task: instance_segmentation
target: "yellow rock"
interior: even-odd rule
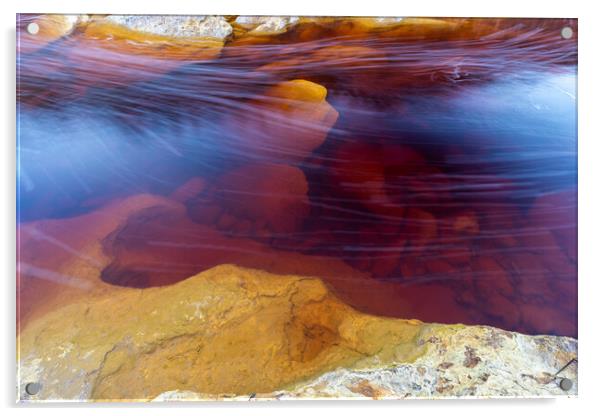
[[[231,145],[248,154],[249,158],[295,164],[302,161],[325,141],[329,131],[338,118],[338,112],[326,101],[327,89],[321,85],[302,79],[296,79],[279,83],[268,89],[265,94],[249,102],[249,108],[240,113],[235,113],[231,122],[232,130],[229,135]]]
[[[327,89],[321,85],[306,80],[298,79],[281,83],[272,88],[267,94],[269,96],[285,99],[293,103],[298,102],[321,103],[325,101],[327,93]],[[289,106],[284,108],[290,108]]]
[[[234,395],[271,392],[338,368],[364,367],[388,361],[413,361],[423,350],[416,340],[422,328],[421,322],[375,317],[359,313],[336,298],[319,279],[293,276],[282,276],[223,264],[171,286],[145,289],[121,289],[110,294],[85,297],[30,323],[19,338],[21,380],[25,383],[33,376],[44,386],[35,399],[145,400],[170,390],[189,390],[207,394]]]

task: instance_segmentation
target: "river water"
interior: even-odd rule
[[[366,313],[437,322],[484,324],[532,334],[577,335],[577,110],[576,105],[577,39],[562,39],[559,28],[574,21],[507,19],[484,35],[467,29],[429,38],[327,30],[309,37],[301,27],[267,40],[227,43],[216,59],[189,61],[134,55],[104,48],[75,33],[18,57],[18,227],[42,221],[63,221],[102,209],[112,203],[140,194],[157,195],[181,203],[182,210],[148,209],[134,214],[102,243],[109,260],[98,277],[108,284],[141,288],[172,284],[223,262],[275,272],[321,276],[343,300]],[[282,84],[294,80],[304,80],[327,88],[326,103],[289,104],[307,84]],[[68,228],[53,237],[55,248],[68,239]],[[32,264],[46,253],[21,253]],[[289,92],[273,93],[281,85],[294,85]],[[74,254],[85,247],[68,247]]]

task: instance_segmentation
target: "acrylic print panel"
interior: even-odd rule
[[[577,395],[577,143],[576,124],[577,20],[568,19],[269,17],[221,16],[18,15],[17,19],[18,193],[18,393],[20,400],[111,401],[308,399],[543,396]]]

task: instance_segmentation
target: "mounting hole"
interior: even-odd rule
[[[573,384],[573,383],[570,379],[566,378],[562,378],[560,381],[559,385],[562,390],[564,391],[568,391],[572,388]]]
[[[27,24],[27,32],[32,35],[36,35],[39,31],[40,28],[38,24],[34,22]]]
[[[25,389],[26,393],[30,395],[35,395],[41,391],[42,386],[40,383],[32,382],[27,384],[26,383]]]
[[[561,37],[564,39],[569,39],[573,37],[573,32],[572,28],[569,27],[565,27],[561,29]]]

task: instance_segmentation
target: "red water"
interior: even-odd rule
[[[100,277],[110,284],[142,288],[172,284],[218,264],[231,263],[281,274],[321,276],[344,301],[367,313],[449,323],[487,324],[522,332],[577,336],[577,231],[575,106],[562,88],[576,78],[576,41],[559,37],[560,28],[577,23],[569,20],[490,20],[468,20],[454,30],[365,33],[346,26],[304,26],[276,38],[240,40],[227,44],[216,60],[187,63],[108,51],[76,34],[20,57],[20,183],[19,204],[20,224],[53,218],[63,222],[133,195],[149,193],[166,197],[173,204],[140,209],[101,242],[109,260]],[[338,114],[338,118],[322,103],[298,104],[298,91],[275,92],[284,81],[306,79],[327,87],[327,101]],[[43,245],[21,252],[21,261],[59,273],[59,266],[47,266]],[[70,228],[59,226],[51,241],[67,242]],[[22,284],[35,288],[39,279],[24,272]],[[21,302],[40,298],[24,288]]]

